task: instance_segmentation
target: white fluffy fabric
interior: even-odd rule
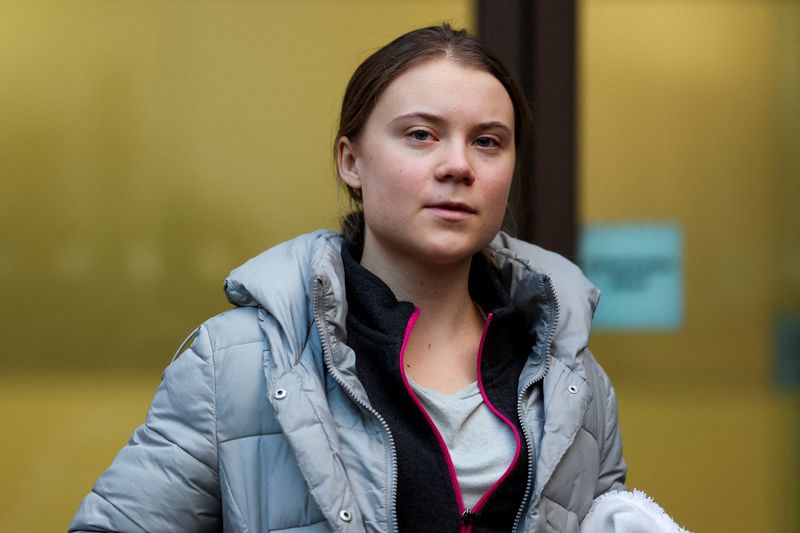
[[[651,497],[641,491],[635,489],[631,491],[610,491],[596,498],[581,525],[581,533],[691,533],[678,525]]]

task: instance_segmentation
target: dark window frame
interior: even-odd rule
[[[576,242],[576,40],[576,9],[574,0],[477,0],[478,33],[518,79],[533,111],[533,132],[528,142],[527,157],[523,159],[512,192],[508,224],[519,237],[574,259]]]

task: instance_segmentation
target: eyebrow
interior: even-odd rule
[[[437,124],[443,124],[447,121],[443,117],[425,112],[411,112],[394,117],[390,122],[390,124],[408,119],[422,119]],[[505,130],[510,135],[512,132],[511,128],[504,123],[499,121],[491,121],[478,124],[474,129],[479,130],[497,128]]]

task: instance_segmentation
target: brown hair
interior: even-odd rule
[[[433,59],[444,58],[491,73],[504,86],[513,104],[515,119],[515,142],[517,157],[517,168],[519,168],[520,148],[530,126],[530,112],[522,91],[503,65],[478,38],[462,30],[454,30],[448,23],[437,26],[432,26],[411,31],[395,39],[369,56],[354,72],[346,88],[342,104],[338,130],[335,143],[344,136],[352,141],[356,141],[382,93],[393,80],[414,66]],[[361,203],[361,191],[344,184],[349,196],[352,211],[341,219],[341,230],[347,240],[357,243],[363,243],[364,219]],[[334,149],[334,159],[336,155],[336,143]]]

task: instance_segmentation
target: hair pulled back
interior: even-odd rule
[[[447,23],[411,31],[398,37],[372,54],[358,66],[347,85],[343,99],[336,142],[342,137],[346,137],[352,142],[357,141],[379,98],[391,82],[412,67],[434,59],[446,59],[490,73],[504,86],[512,102],[515,118],[515,144],[518,162],[520,155],[520,147],[530,125],[530,112],[526,101],[517,84],[502,64],[477,37],[471,35],[465,30],[455,30]],[[352,211],[341,219],[341,231],[346,239],[363,245],[364,217],[361,205],[361,191],[341,182],[347,189]],[[336,156],[336,145],[334,145],[334,159]]]

